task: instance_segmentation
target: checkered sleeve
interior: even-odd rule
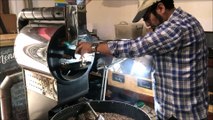
[[[134,40],[116,41],[111,41],[108,43],[108,47],[110,48],[112,54],[116,57],[137,57],[141,56],[145,54],[153,55],[160,54],[164,54],[173,51],[177,49],[181,46],[181,36],[183,31],[177,26],[170,23],[166,24],[165,23],[163,28],[162,26],[161,29],[156,30],[158,31],[148,33],[146,36],[142,37],[138,37],[138,38]]]

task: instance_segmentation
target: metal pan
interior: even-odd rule
[[[90,101],[90,104],[96,112],[103,113],[115,113],[129,117],[135,120],[150,120],[149,116],[143,111],[140,109],[129,104],[117,101],[110,101],[112,100],[102,101],[96,100],[94,101]],[[52,120],[67,120],[71,117],[74,117],[79,115],[79,114],[87,112],[87,111],[91,109],[88,106],[85,102],[81,102],[81,103],[76,104],[65,108],[54,115],[51,119]]]

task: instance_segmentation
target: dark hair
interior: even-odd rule
[[[157,7],[158,3],[161,3],[159,2],[163,3],[166,9],[170,10],[174,8],[174,1],[172,0],[161,0],[155,3],[151,6],[150,5],[150,10],[151,12],[155,12],[155,11]]]
[[[146,21],[148,18],[150,13],[153,13],[156,17],[157,14],[155,10],[156,10],[158,3],[162,2],[164,4],[165,8],[170,10],[174,8],[174,0],[161,0],[155,3],[147,9],[147,10],[144,16],[143,17],[144,20]]]
[[[155,3],[152,5],[155,10],[156,8],[158,3],[161,2],[163,3],[166,9],[170,9],[169,10],[174,8],[174,0],[160,0],[160,1]]]

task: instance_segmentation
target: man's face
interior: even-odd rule
[[[159,14],[155,11],[157,10],[153,11],[147,10],[147,11],[143,17],[143,21],[144,20],[146,25],[147,25],[148,28],[152,28],[153,30],[158,26],[163,23],[163,17]]]

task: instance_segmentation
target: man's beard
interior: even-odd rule
[[[156,28],[157,27],[164,22],[163,19],[163,17],[159,15],[156,11],[153,11],[153,15],[158,19],[159,23],[158,25],[152,25],[151,27],[153,30],[153,32]]]

